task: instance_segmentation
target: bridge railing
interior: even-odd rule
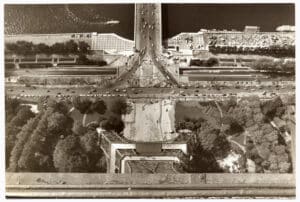
[[[6,173],[6,197],[31,198],[105,198],[181,198],[187,197],[190,198],[233,198],[259,198],[263,197],[272,198],[276,197],[285,198],[295,198],[295,176],[292,174],[257,174],[259,173],[247,174],[213,173],[177,174],[116,174],[84,173]]]

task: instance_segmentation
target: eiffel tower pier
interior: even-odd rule
[[[151,87],[156,85],[163,86],[161,87],[168,85],[168,84],[165,77],[164,76],[157,68],[150,57],[144,57],[140,65],[135,73],[135,78],[138,78],[138,82],[135,83],[137,83],[139,87]]]
[[[175,113],[172,113],[174,103],[167,100],[161,100],[157,102],[147,103],[142,99],[140,104],[138,99],[131,102],[133,109],[131,113],[122,117],[125,123],[125,127],[123,136],[119,136],[118,134],[104,131],[101,129],[98,130],[100,146],[106,157],[107,163],[107,173],[175,173],[182,172],[180,165],[187,154],[187,146],[186,142],[179,142],[175,140],[178,134],[176,135],[173,123],[171,123],[174,118]],[[173,76],[164,66],[161,59],[162,51],[161,5],[162,4],[135,4],[135,36],[134,34],[136,54],[133,57],[130,70],[121,75],[117,80],[115,85],[126,85],[132,87],[163,87],[176,85],[177,81]]]

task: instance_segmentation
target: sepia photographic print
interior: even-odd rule
[[[84,2],[76,3],[35,3],[4,3],[4,27],[3,59],[5,107],[5,163],[5,198],[151,198],[230,199],[234,198],[259,199],[263,198],[292,199],[296,198],[295,99],[295,3],[238,3],[130,2],[122,3]]]

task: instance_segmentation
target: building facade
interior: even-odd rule
[[[134,45],[134,41],[122,37],[114,33],[98,33],[95,32],[91,33],[72,33],[50,34],[31,34],[9,35],[5,35],[5,43],[15,43],[18,41],[24,41],[31,42],[35,44],[43,43],[50,46],[56,43],[64,43],[70,40],[74,40],[76,42],[83,41],[87,43],[91,46],[91,50],[98,51],[104,51],[109,52],[118,53],[126,51],[133,51]]]
[[[208,50],[210,46],[225,46],[234,47],[232,46],[254,48],[258,47],[283,46],[295,46],[295,32],[260,32],[258,28],[246,26],[245,31],[241,31],[213,30],[202,30],[198,32],[192,32],[190,33],[184,32],[174,36],[174,37],[165,40],[164,45],[166,49],[172,49],[177,51],[190,50]]]

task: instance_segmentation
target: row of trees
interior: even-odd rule
[[[77,60],[77,64],[82,65],[92,65],[103,66],[107,65],[107,62],[103,60],[94,60],[88,59],[86,55],[84,54],[80,54]]]
[[[104,114],[107,110],[108,109],[107,105],[104,100],[103,100],[99,98],[94,99],[94,100],[78,96],[77,96],[72,99],[73,106],[83,114],[86,114],[96,112],[100,114]],[[118,115],[127,114],[131,112],[132,108],[126,101],[126,99],[122,98],[118,98],[111,101],[109,106],[109,110],[114,113]]]
[[[83,41],[79,41],[77,44],[74,40],[69,40],[69,41],[62,43],[56,43],[50,46],[47,45],[43,43],[35,44],[31,42],[25,41],[18,41],[15,43],[6,43],[5,46],[5,53],[7,53],[21,55],[28,56],[26,55],[46,54],[50,55],[51,54],[59,54],[63,55],[76,54],[76,55],[83,54],[88,54],[90,51],[90,45]]]
[[[217,66],[219,64],[219,60],[216,58],[212,58],[214,57],[210,58],[206,60],[195,59],[191,60],[189,65],[191,66],[195,66],[208,67]]]
[[[97,98],[93,100],[81,97],[75,97],[73,100],[73,106],[79,111],[83,114],[87,114],[96,112],[100,115],[97,121],[98,125],[99,126],[108,131],[114,131],[118,133],[122,132],[125,126],[121,118],[121,115],[130,113],[132,109],[132,107],[127,103],[125,99],[121,98],[117,99],[111,101],[111,102],[108,108],[107,104],[102,100]]]
[[[228,46],[222,46],[210,45],[209,47],[209,51],[215,54],[223,53],[228,54],[240,54],[249,55],[247,54],[263,55],[277,57],[295,57],[295,46],[289,45],[282,46],[274,45],[267,47],[248,47]]]
[[[5,138],[6,166],[7,168],[9,165],[9,159],[14,146],[17,138],[17,135],[22,129],[27,122],[29,120],[35,116],[35,114],[31,112],[30,107],[28,106],[22,106],[19,101],[15,99],[11,99],[7,98],[5,101],[5,105],[6,109],[5,114],[6,112],[6,121],[5,125],[6,133]]]
[[[98,98],[93,101],[89,99],[77,96],[73,98],[72,103],[74,107],[75,108],[81,112],[79,113],[86,114],[96,112],[100,114],[104,114],[106,112],[107,108],[106,103],[102,100]]]
[[[178,137],[185,140],[189,143],[188,144],[189,153],[191,157],[185,159],[183,166],[183,170],[187,172],[193,172],[197,173],[202,172],[204,173],[209,172],[223,172],[222,168],[221,168],[217,162],[218,159],[222,159],[229,153],[230,149],[230,145],[225,136],[221,131],[221,130],[214,125],[210,123],[206,120],[202,118],[196,119],[192,119],[187,117],[182,120],[176,123],[176,130],[184,129],[188,129],[192,132],[190,136],[186,136],[185,134],[182,134]]]
[[[94,127],[82,127],[81,132],[72,132],[75,125],[72,118],[68,114],[68,108],[64,102],[57,102],[53,100],[48,100],[46,106],[40,103],[40,111],[36,116],[25,119],[28,115],[26,117],[22,116],[24,124],[18,132],[14,141],[11,141],[12,148],[10,152],[7,150],[7,165],[7,169],[12,172],[104,172],[106,169],[105,160],[98,144],[98,135]],[[21,118],[20,111],[16,115],[19,119]],[[10,134],[6,133],[7,138]],[[7,105],[8,109],[12,107]],[[16,118],[12,118],[11,123],[14,119]],[[10,102],[13,104],[16,102]]]
[[[41,99],[37,102],[39,111],[37,115],[33,114],[28,107],[22,106],[18,100],[10,99],[6,100],[6,160],[6,167],[8,171],[15,172],[106,172],[106,160],[100,148],[99,143],[98,134],[95,129],[99,126],[108,131],[122,132],[124,128],[124,124],[121,118],[122,114],[130,113],[131,107],[127,103],[125,99],[115,99],[107,106],[106,102],[100,99],[94,99],[92,100],[80,97],[74,97],[73,102],[57,101],[46,97]],[[97,120],[84,126],[81,120],[73,120],[69,115],[70,103],[82,113],[98,113],[99,116]]]
[[[250,65],[253,69],[257,70],[261,70],[266,71],[264,72],[268,74],[277,73],[283,73],[293,75],[295,75],[295,61],[286,60],[286,61],[282,59],[280,60],[265,59],[260,59],[251,63]]]
[[[261,102],[258,97],[252,97],[243,99],[233,108],[227,111],[227,115],[232,117],[236,122],[240,126],[246,131],[249,136],[246,145],[246,157],[254,161],[256,166],[256,172],[291,172],[292,166],[291,168],[289,148],[279,132],[269,123],[276,117],[281,117],[285,111],[286,107],[279,96],[271,100]]]
[[[223,158],[227,155],[230,149],[232,149],[243,155],[240,161],[242,170],[246,170],[246,158],[251,159],[256,164],[256,172],[283,172],[281,173],[291,172],[292,169],[290,157],[290,145],[284,139],[282,135],[282,131],[272,127],[270,123],[274,118],[282,120],[286,110],[286,106],[279,96],[271,100],[266,101],[262,101],[256,96],[244,98],[238,102],[233,98],[219,103],[221,109],[223,114],[222,118],[215,116],[210,116],[210,119],[215,119],[215,122],[221,124],[212,124],[213,122],[209,122],[203,118],[195,119],[187,118],[177,121],[175,126],[177,131],[181,129],[187,129],[191,131],[189,138],[189,146],[192,157],[191,159],[186,160],[186,170],[193,172],[225,172],[218,165],[216,160]],[[247,135],[247,142],[245,147],[246,153],[244,153],[239,147],[235,148],[229,143],[227,138],[242,135]],[[186,140],[187,135],[179,136]],[[286,130],[285,126],[282,130]],[[207,155],[203,156],[204,152]]]

